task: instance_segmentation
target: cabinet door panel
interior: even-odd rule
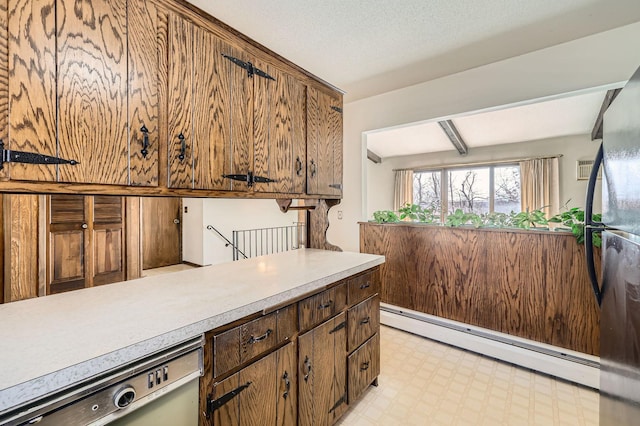
[[[133,31],[128,31],[129,80],[129,109],[130,185],[157,186],[158,182],[159,129],[158,114],[158,90],[159,58],[160,52],[158,48],[157,38],[159,21],[157,8],[153,2],[142,0],[128,0],[128,27]],[[143,126],[148,130],[147,135],[148,145],[146,155],[142,152],[144,146],[145,134],[142,130]]]
[[[277,370],[277,353],[273,353],[250,365],[239,372],[239,384],[250,383],[252,384],[239,394],[240,408],[240,423],[243,425],[271,425],[275,424],[276,418],[276,387],[274,381],[274,374]]]
[[[267,177],[276,181],[272,183],[256,183],[256,191],[263,192],[292,193],[302,192],[305,146],[304,136],[305,126],[305,91],[303,85],[296,79],[290,75],[266,64],[258,64],[259,68],[264,70],[276,80],[255,76],[255,85],[254,151],[254,175]]]
[[[9,64],[9,78],[8,82],[10,109],[9,121],[10,137],[7,149],[34,152],[53,156],[57,155],[56,116],[56,63],[55,0],[8,0]],[[17,163],[5,164],[5,171],[9,169],[11,178],[17,180],[56,181],[56,166],[36,165],[28,165]],[[76,167],[66,165],[60,167]]]
[[[253,113],[254,109],[253,96],[253,79],[247,77],[247,72],[242,68],[232,63],[231,69],[231,98],[230,102],[231,110],[231,136],[232,174],[245,174],[252,170],[253,164],[253,147],[252,143],[253,139],[252,131],[253,127]],[[246,55],[237,49],[228,47],[229,51],[226,55],[237,58],[245,62],[251,61]],[[231,186],[234,191],[246,191],[249,189],[245,182],[236,181],[232,181]]]
[[[126,0],[96,0],[81,3],[63,0],[58,0],[57,5],[58,102],[59,154],[62,158],[78,160],[79,165],[59,167],[59,180],[63,182],[77,182],[127,185],[128,180],[127,95],[127,59]]]
[[[342,102],[335,98],[330,98],[330,104],[328,112],[329,116],[327,120],[329,126],[328,137],[328,141],[333,150],[332,157],[332,170],[329,176],[329,195],[342,196],[343,153],[343,127],[342,106]]]
[[[198,94],[194,99],[194,188],[199,189],[231,190],[231,180],[223,178],[223,174],[231,174],[231,122],[230,118],[231,110],[231,69],[232,63],[224,58],[221,54],[230,50],[228,45],[204,29],[194,27],[194,52],[195,56],[194,79],[194,87]]]
[[[330,133],[331,119],[333,115],[331,109],[331,98],[320,91],[318,98],[318,103],[319,111],[318,116],[320,123],[318,127],[318,152],[317,156],[318,180],[318,194],[328,195],[332,192],[329,186],[332,182],[334,165],[333,158],[334,152],[332,134]]]
[[[193,154],[192,113],[193,37],[194,25],[179,16],[171,14],[169,18],[169,50],[168,71],[169,93],[168,91],[169,105],[168,159],[169,163],[169,188],[193,188]]]
[[[317,162],[319,138],[318,132],[319,122],[318,90],[312,88],[307,88],[307,154],[307,186],[306,190],[308,194],[318,194],[318,166]]]
[[[295,426],[297,423],[297,375],[296,358],[297,354],[295,341],[278,350],[278,364],[276,372],[277,387],[276,416],[276,425],[281,426]]]
[[[235,397],[214,411],[212,415],[212,424],[216,426],[240,426],[240,401],[238,397]],[[221,382],[215,383],[213,387],[213,391],[210,398],[215,400],[237,389],[239,385],[239,372]]]

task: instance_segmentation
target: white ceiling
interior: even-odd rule
[[[607,91],[603,90],[494,111],[458,117],[451,119],[470,151],[478,147],[545,139],[555,137],[590,134]],[[369,133],[367,137],[367,148],[382,158],[433,152],[456,151],[437,121]]]
[[[396,89],[529,52],[634,22],[640,21],[640,0],[365,0],[235,0],[231,1],[187,0],[219,19],[325,80],[345,90],[347,102]]]

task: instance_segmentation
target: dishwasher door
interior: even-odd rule
[[[112,426],[198,426],[199,379],[194,379],[188,383],[172,391],[150,403],[108,424]]]

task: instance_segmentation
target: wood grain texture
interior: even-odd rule
[[[349,398],[349,403],[355,402],[361,395],[364,391],[376,378],[380,373],[380,349],[379,334],[375,334],[372,338],[354,352],[348,358]]]
[[[1,0],[0,3],[0,139],[8,144],[9,128],[9,61],[8,38],[8,0]],[[0,179],[9,177],[5,169],[0,170]],[[0,304],[2,301],[2,291],[0,291]],[[0,243],[2,239],[0,235]],[[3,287],[0,284],[0,289]]]
[[[182,254],[181,250],[182,238],[181,225],[173,222],[177,219],[181,222],[181,200],[177,198],[164,197],[160,198],[143,197],[141,201],[142,217],[142,257],[143,269],[148,269],[178,264],[182,261]]]
[[[168,92],[168,130],[169,188],[193,188],[193,135],[192,131],[193,121],[193,41],[194,25],[178,15],[170,14],[169,19]],[[179,135],[183,135],[186,148],[184,155],[184,159],[180,160],[181,142]]]
[[[271,178],[276,181],[272,183],[261,183],[255,185],[255,190],[264,192],[289,193],[302,192],[302,179],[304,144],[304,112],[306,100],[304,88],[300,82],[290,75],[267,63],[258,62],[257,66],[276,79],[275,81],[257,76],[254,77],[255,98],[254,133],[254,175]]]
[[[307,104],[306,108],[307,114],[307,152],[306,171],[307,179],[306,192],[309,194],[318,194],[318,175],[317,171],[318,163],[319,128],[320,124],[318,99],[319,93],[317,89],[308,86],[307,91]]]
[[[125,223],[124,219],[125,213],[124,198],[118,197],[94,196],[96,197],[86,197],[92,200],[92,214],[93,224],[89,228],[92,232],[90,249],[93,256],[92,269],[92,286],[124,281],[126,277],[125,240]]]
[[[223,174],[230,174],[232,169],[231,164],[231,115],[232,111],[231,100],[231,66],[235,66],[221,55],[230,51],[230,47],[210,32],[195,26],[194,31],[194,85],[199,95],[194,97],[194,187],[198,189],[208,189],[231,190],[231,180],[223,178]]]
[[[240,371],[239,376],[239,384],[250,383],[252,384],[238,395],[240,407],[240,425],[248,425],[275,424],[276,420],[276,402],[278,398],[276,391],[276,385],[278,378],[277,357],[278,353],[274,352]]]
[[[232,174],[245,174],[253,170],[253,132],[254,98],[253,81],[247,77],[247,73],[243,68],[234,65],[230,67],[231,77],[231,97],[230,101],[231,109],[231,136]],[[251,60],[241,49],[229,47],[229,53],[226,54],[246,62]],[[234,191],[249,191],[246,182],[232,181],[231,186]]]
[[[377,295],[364,301],[350,308],[347,313],[348,327],[347,325],[348,335],[347,345],[348,351],[352,351],[363,343],[379,330],[379,322],[380,300]]]
[[[39,276],[38,259],[38,223],[39,197],[31,195],[5,195],[3,197],[4,245],[5,249],[4,260],[5,267],[4,282],[4,303],[11,302],[38,296]]]
[[[328,115],[326,122],[329,127],[328,138],[328,145],[333,149],[332,158],[332,172],[330,176],[329,189],[328,195],[338,196],[342,197],[343,169],[343,113],[341,112],[343,108],[342,98],[331,97]]]
[[[312,205],[316,207],[309,211],[307,216],[308,232],[308,247],[334,251],[343,251],[340,247],[334,245],[328,242],[326,237],[326,233],[329,227],[329,219],[328,217],[329,209],[340,203],[340,200],[324,199],[320,199],[318,200],[305,200],[305,205]]]
[[[55,0],[42,1],[26,0],[8,0],[8,90],[10,114],[9,119],[9,149],[47,154],[57,156],[56,107],[56,13]],[[11,179],[38,181],[57,181],[56,166],[34,165],[27,165],[16,163],[9,166],[4,170],[10,170]]]
[[[129,280],[142,277],[142,245],[141,222],[141,201],[140,197],[125,197],[125,229],[126,271],[126,279]]]
[[[293,426],[297,425],[297,346],[295,341],[280,349],[277,353],[277,361],[276,378],[277,382],[276,403],[276,426]]]
[[[160,142],[159,127],[158,79],[159,69],[159,56],[164,53],[158,49],[158,28],[159,24],[158,11],[155,3],[144,0],[127,0],[128,32],[128,81],[129,165],[130,185],[158,185],[159,164],[158,159]],[[148,130],[148,152],[145,157],[142,153],[144,134],[141,129],[144,125]]]
[[[78,182],[112,184],[128,184],[128,157],[127,98],[127,33],[126,0],[93,0],[77,2],[59,0],[56,4],[57,29],[58,101],[59,155],[63,158],[79,161],[76,166],[64,165],[59,166],[59,180],[63,182]]]
[[[169,14],[165,7],[158,7],[157,47],[158,51],[158,80],[157,85],[158,105],[158,120],[159,150],[158,155],[159,177],[159,188],[165,188],[169,187],[169,154],[168,150],[169,136],[169,131],[168,127],[169,119],[169,110],[168,101],[169,97],[168,88],[168,63],[169,41]]]
[[[391,304],[533,340],[598,356],[599,348],[599,311],[587,277],[584,256],[584,248],[576,243],[573,235],[561,233],[513,231],[407,225],[382,225],[363,222],[360,226],[361,252],[386,255],[386,263],[381,267],[382,301]]]

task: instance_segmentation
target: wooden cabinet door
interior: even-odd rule
[[[306,154],[306,88],[299,80],[267,63],[258,63],[258,67],[276,80],[272,80],[257,75],[253,77],[255,90],[254,135],[254,175],[271,179],[275,181],[271,183],[255,183],[255,191],[287,194],[304,192]]]
[[[19,180],[128,185],[157,185],[158,177],[158,102],[157,98],[158,58],[157,12],[153,3],[142,0],[97,0],[82,2],[67,0],[8,0],[9,62],[10,134],[9,147],[13,150],[32,152],[78,161],[76,165],[42,165],[11,163],[10,178]],[[141,146],[144,141],[143,124],[148,130],[149,145],[146,157],[141,154]],[[127,25],[135,27],[135,31],[127,32]]]
[[[182,242],[181,211],[181,199],[165,197],[141,197],[142,219],[142,251],[143,269],[149,269],[178,264],[182,262]]]
[[[246,367],[228,378],[213,385],[212,400],[224,401],[211,414],[209,423],[218,426],[255,425],[295,426],[297,417],[296,402],[296,352],[295,341],[276,351],[270,354]]]
[[[53,294],[85,287],[90,280],[87,265],[85,261],[86,254],[89,250],[89,236],[86,200],[84,196],[72,195],[51,195],[48,200],[48,219],[47,223],[48,231],[47,255],[48,259],[47,270],[47,294]]]
[[[316,89],[308,87],[307,108],[307,190],[308,194],[331,196],[342,196],[342,190],[342,104],[340,100]]]
[[[87,197],[92,199],[92,209],[91,218],[93,223],[91,227],[92,234],[91,245],[93,285],[97,285],[125,281],[125,252],[124,201],[122,197],[103,196]]]
[[[346,338],[345,313],[341,314],[299,337],[298,379],[299,399],[299,425],[331,425],[347,410],[346,363]]]
[[[48,197],[47,220],[48,237],[47,250],[47,295],[87,287],[121,281],[125,280],[124,201],[123,197],[64,195],[52,195]]]

